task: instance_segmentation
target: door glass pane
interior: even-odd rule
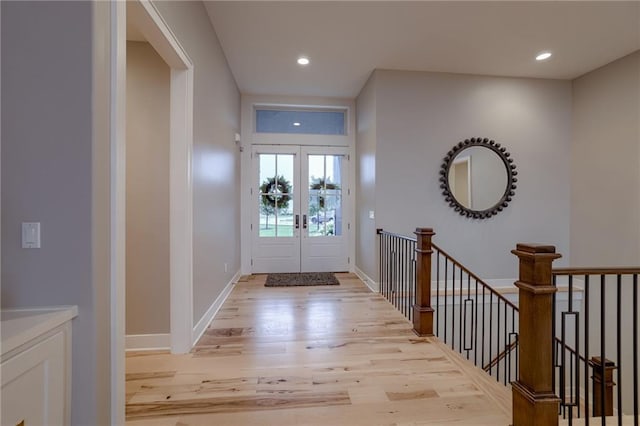
[[[326,155],[309,155],[308,159],[309,173],[309,198],[308,202],[309,222],[309,237],[326,236],[337,236],[342,235],[342,199],[341,174],[342,156]]]
[[[259,237],[293,237],[293,206],[294,182],[293,178],[294,154],[259,154]]]

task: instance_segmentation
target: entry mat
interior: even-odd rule
[[[339,282],[333,273],[325,272],[319,273],[271,273],[267,275],[265,287],[276,287],[299,286],[308,286],[331,285],[339,285]]]

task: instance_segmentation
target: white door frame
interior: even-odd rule
[[[126,184],[125,166],[126,138],[126,30],[127,18],[134,19],[137,27],[170,68],[170,271],[170,328],[172,353],[186,353],[191,349],[193,334],[193,257],[192,249],[193,231],[193,187],[192,164],[193,129],[193,63],[184,50],[150,0],[137,0],[126,2],[111,2],[109,27],[110,45],[110,99],[111,191],[111,355],[112,382],[111,387],[111,424],[124,424],[125,396],[125,294],[126,290],[125,273],[126,224],[125,220]]]

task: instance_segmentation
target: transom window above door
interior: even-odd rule
[[[288,109],[261,107],[256,107],[255,114],[255,133],[305,134],[326,135],[346,135],[346,110],[342,109],[310,110],[312,109]]]

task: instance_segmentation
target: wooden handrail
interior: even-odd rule
[[[558,343],[562,346],[572,354],[578,356],[581,361],[586,362],[587,362],[587,360],[584,356],[579,353],[577,353],[575,349],[568,345],[563,343],[562,342],[560,338],[556,337],[555,339],[556,343]]]
[[[438,251],[456,266],[459,268],[480,284],[485,287],[488,291],[517,312],[519,307],[517,306],[506,298],[483,280],[476,275],[449,254],[434,243],[431,243],[432,248]]]
[[[552,273],[554,276],[577,275],[625,275],[640,274],[640,267],[618,267],[608,268],[610,267],[603,268],[599,267],[591,268],[584,268],[569,267],[565,268],[556,268],[552,269]]]
[[[409,241],[416,242],[417,242],[417,239],[412,237],[407,236],[386,231],[381,228],[376,229],[376,234],[380,235],[383,234],[387,236],[393,237]]]
[[[501,352],[488,363],[484,366],[483,367],[484,372],[488,372],[503,359],[518,345],[518,341],[513,341]]]

